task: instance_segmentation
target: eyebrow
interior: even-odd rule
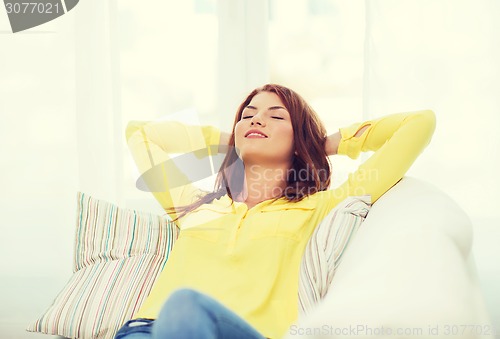
[[[275,110],[282,109],[286,110],[286,108],[281,106],[272,106],[267,109],[269,110]],[[250,109],[254,109],[256,110],[257,108],[255,106],[247,105],[246,108]]]

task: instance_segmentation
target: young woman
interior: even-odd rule
[[[180,235],[165,267],[147,299],[133,319],[121,328],[115,338],[281,338],[298,316],[298,283],[301,258],[312,231],[336,205],[349,196],[370,195],[373,203],[399,180],[430,141],[435,128],[435,115],[430,110],[395,114],[348,126],[329,136],[313,109],[295,92],[282,86],[270,84],[252,91],[238,108],[231,135],[224,134],[212,127],[188,126],[172,122],[131,122],[127,129],[128,144],[145,182],[154,191],[154,195],[180,228]],[[216,148],[226,148],[227,153],[219,170],[214,191],[204,194],[189,183],[189,178],[169,160],[169,154],[194,152],[192,159],[201,159],[203,151],[214,156]],[[331,174],[327,156],[338,154],[356,158],[364,151],[375,151],[339,188],[328,190]]]

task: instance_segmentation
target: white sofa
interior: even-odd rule
[[[337,337],[369,338],[365,335],[370,329],[375,335],[380,328],[422,330],[421,336],[414,332],[407,338],[425,337],[434,338],[443,338],[446,330],[460,332],[450,338],[474,337],[473,333],[486,332],[490,321],[476,276],[474,260],[471,253],[472,239],[472,228],[470,220],[461,208],[449,197],[433,185],[411,177],[405,177],[375,203],[357,234],[343,255],[343,260],[337,271],[328,295],[322,304],[313,312],[291,328],[289,338],[318,338],[322,336],[308,333],[331,334],[353,326],[360,332],[345,332]],[[36,279],[11,282],[10,296],[4,300],[6,309],[0,323],[0,339],[54,338],[58,337],[25,332],[26,326],[46,308],[66,281],[65,277],[51,280]],[[467,335],[458,335],[463,329],[460,325],[476,325],[482,328],[465,328]],[[406,336],[390,335],[395,338]],[[488,339],[493,336],[481,336]]]
[[[287,338],[361,338],[379,337],[411,338],[420,337],[439,338],[443,337],[458,338],[491,338],[491,322],[478,281],[472,251],[472,225],[470,219],[454,201],[435,186],[412,177],[404,177],[375,203],[357,234],[345,252],[326,297],[318,307],[292,327]]]

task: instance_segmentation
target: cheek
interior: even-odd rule
[[[273,144],[271,145],[269,150],[273,152],[277,155],[279,154],[282,161],[282,157],[286,157],[287,159],[293,156],[294,145],[294,141],[293,130],[290,126],[279,126],[278,128],[274,129],[273,134]]]
[[[285,126],[287,127],[283,127],[280,131],[280,138],[286,146],[286,147],[293,148],[294,140],[293,128],[290,126]]]

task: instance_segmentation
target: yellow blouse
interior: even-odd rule
[[[298,280],[302,254],[314,229],[334,207],[348,196],[371,195],[372,203],[402,178],[411,165],[431,140],[435,127],[435,115],[431,110],[394,114],[340,128],[341,137],[337,154],[356,159],[362,151],[375,151],[343,184],[334,189],[313,194],[299,202],[291,203],[284,199],[264,201],[249,209],[244,203],[234,202],[226,195],[191,212],[177,222],[181,232],[168,261],[147,299],[135,317],[156,319],[165,300],[174,290],[186,287],[196,289],[213,297],[246,320],[265,336],[271,338],[281,338],[298,316]],[[203,162],[203,150],[219,144],[220,132],[213,127],[188,126],[173,122],[135,122],[129,123],[126,134],[129,147],[136,163],[145,181],[163,208],[186,205],[196,200],[196,194],[200,193],[189,181],[189,176],[181,170],[176,170],[168,154],[189,152],[199,150],[193,158]],[[354,134],[365,126],[369,126],[359,137]]]

